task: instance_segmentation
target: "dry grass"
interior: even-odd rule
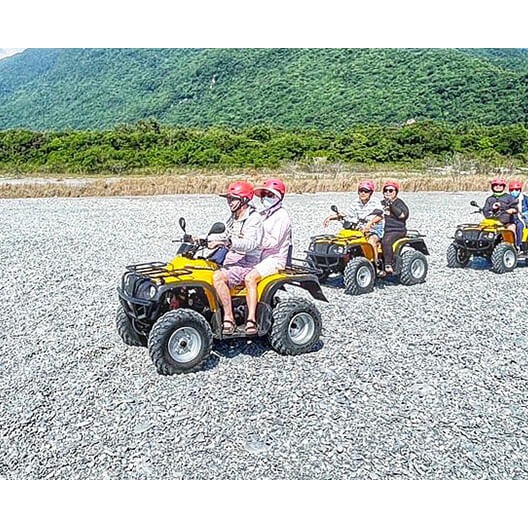
[[[476,174],[445,170],[437,171],[390,171],[344,170],[340,167],[326,165],[319,170],[315,167],[300,169],[295,166],[286,166],[281,170],[272,170],[223,173],[194,173],[151,176],[131,176],[117,177],[109,176],[85,177],[74,177],[59,175],[50,176],[34,175],[16,179],[0,179],[0,198],[118,196],[127,196],[177,194],[217,194],[225,191],[227,184],[237,179],[244,179],[256,184],[271,176],[283,178],[287,184],[290,193],[336,192],[356,191],[358,182],[364,179],[373,179],[379,191],[384,181],[391,179],[399,181],[403,191],[479,191],[488,189],[491,174]],[[504,175],[510,179],[514,177],[528,184],[528,179],[513,172]]]

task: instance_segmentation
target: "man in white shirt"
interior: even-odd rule
[[[246,276],[261,259],[261,246],[263,231],[261,216],[249,203],[254,195],[253,186],[248,182],[238,181],[229,185],[225,196],[232,214],[226,226],[227,242],[213,242],[217,245],[226,245],[229,249],[222,267],[213,274],[213,282],[224,311],[222,333],[228,335],[233,334],[236,328],[236,324],[234,319],[230,292],[230,288],[243,284]]]

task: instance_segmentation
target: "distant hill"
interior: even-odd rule
[[[419,120],[428,119],[454,124],[469,122],[486,125],[528,123],[528,51],[523,49],[27,49],[21,53],[0,60],[0,129],[20,127],[37,130],[102,129],[150,118],[169,125],[196,126],[223,125],[235,127],[263,124],[293,128],[345,129],[355,124],[399,124],[411,119]]]

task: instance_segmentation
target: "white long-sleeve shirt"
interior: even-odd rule
[[[260,260],[261,252],[261,247],[263,235],[263,227],[261,215],[250,207],[244,213],[241,217],[237,219],[232,216],[228,221],[226,225],[226,231],[227,237],[231,239],[231,246],[230,251],[245,255],[249,258],[254,258]]]
[[[289,249],[291,242],[291,221],[288,212],[281,206],[276,209],[262,212],[263,223],[262,256],[262,260],[272,258],[275,260],[278,268],[283,268],[286,266]]]

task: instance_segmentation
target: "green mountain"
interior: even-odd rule
[[[102,129],[150,118],[168,125],[197,126],[224,125],[234,127],[261,124],[280,126],[342,130],[356,124],[399,124],[411,119],[419,120],[428,119],[453,124],[470,122],[485,125],[501,125],[528,122],[528,50],[520,49],[28,49],[20,54],[0,60],[0,129],[21,127],[35,130]]]

